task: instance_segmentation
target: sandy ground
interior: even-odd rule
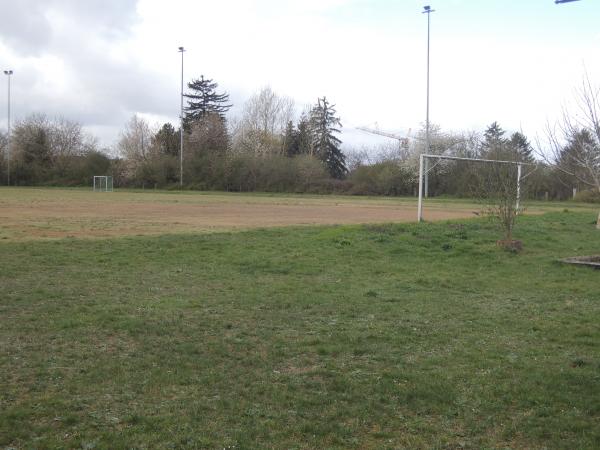
[[[218,194],[211,195],[159,193],[129,193],[122,195],[115,193],[94,193],[54,190],[44,192],[27,190],[20,196],[15,188],[5,199],[0,191],[0,238],[15,240],[44,238],[79,237],[92,237],[199,232],[299,225],[403,222],[416,221],[416,201],[409,200],[345,198],[333,197],[270,197]],[[425,220],[436,220],[471,217],[475,208],[437,205],[426,209]]]

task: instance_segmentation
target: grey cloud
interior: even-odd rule
[[[142,112],[160,115],[170,113],[176,116],[178,108],[178,85],[170,80],[155,74],[149,73],[132,63],[120,63],[103,59],[100,53],[85,51],[78,55],[70,55],[65,60],[65,69],[76,76],[77,81],[71,92],[60,96],[54,95],[49,89],[49,79],[54,75],[50,73],[42,72],[32,64],[22,66],[13,77],[13,103],[15,118],[22,117],[35,112],[44,113],[52,117],[63,116],[92,127],[114,127],[115,133],[126,121],[133,112]]]
[[[0,0],[0,39],[10,47],[24,54],[39,55],[52,46],[56,31],[52,23],[52,15],[57,14],[68,17],[81,26],[87,28],[89,32],[101,34],[107,38],[117,38],[126,32],[135,20],[136,16],[136,0],[87,0],[83,1],[73,0]]]
[[[111,49],[118,49],[128,37],[129,30],[137,22],[136,2],[132,0],[49,0],[45,1],[23,0],[8,2],[0,0],[0,8],[4,9],[0,19],[0,39],[16,56],[15,60],[1,63],[14,69],[12,101],[16,120],[35,112],[40,112],[52,117],[61,116],[77,121],[93,129],[113,130],[112,139],[117,135],[117,131],[134,111],[155,114],[177,114],[177,86],[174,82],[140,67],[133,57],[125,60],[112,58],[107,55]],[[52,92],[52,78],[60,75],[52,73],[50,67],[39,68],[39,60],[45,57],[51,57],[61,62],[70,79],[74,79],[71,92],[61,95]],[[105,144],[113,140],[101,135]],[[0,53],[0,61],[5,59]]]
[[[17,48],[21,51],[30,54],[36,54],[47,45],[51,32],[51,28],[49,23],[45,16],[43,9],[38,6],[35,1],[26,0],[24,1],[16,1],[4,0],[0,2],[0,10],[3,12],[0,15],[0,39],[12,48]]]

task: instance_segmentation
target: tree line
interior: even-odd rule
[[[120,134],[114,157],[99,147],[97,139],[85,132],[80,124],[64,119],[50,119],[42,115],[32,115],[18,122],[13,129],[10,159],[11,185],[44,185],[89,186],[93,175],[112,175],[116,186],[151,188],[179,188],[180,140],[183,132],[183,187],[191,189],[237,191],[270,191],[356,194],[361,195],[414,195],[417,189],[418,155],[426,151],[422,131],[411,141],[402,141],[376,152],[352,149],[342,152],[340,136],[342,125],[334,105],[324,96],[297,116],[296,102],[265,87],[246,101],[237,117],[230,118],[228,113],[233,106],[228,95],[214,80],[202,76],[188,82],[182,130],[169,122],[157,127],[135,114],[127,123]],[[568,199],[575,189],[592,200],[600,196],[600,130],[592,106],[598,105],[596,93],[588,82],[581,91],[581,108],[591,116],[588,122],[571,122],[568,115],[558,128],[547,130],[552,153],[536,153],[529,139],[519,131],[508,135],[495,121],[482,133],[447,133],[434,126],[431,131],[430,153],[470,158],[501,159],[528,163],[526,189],[522,194],[531,198]],[[443,161],[429,169],[429,195],[472,196],[491,168],[472,163]],[[0,164],[0,172],[7,177],[6,134],[0,134],[0,144],[5,155]]]
[[[99,147],[97,139],[84,131],[81,124],[63,118],[51,119],[41,114],[34,114],[16,123],[11,134],[10,164],[8,160],[8,138],[6,133],[0,133],[0,144],[4,157],[0,159],[0,172],[3,176],[3,185],[8,179],[8,170],[10,166],[10,185],[41,185],[78,186],[89,185],[92,176],[113,171],[113,160]]]
[[[235,191],[309,191],[316,186],[333,184],[347,176],[346,160],[339,137],[341,124],[334,105],[325,97],[319,98],[313,107],[308,108],[295,120],[296,105],[291,99],[278,95],[269,87],[263,88],[246,102],[239,117],[229,121],[226,114],[232,106],[227,92],[220,92],[216,82],[203,76],[188,83],[187,101],[183,119],[183,178],[185,186],[190,188]],[[119,184],[148,187],[176,186],[180,180],[179,159],[181,131],[168,123],[155,130],[143,119],[134,116],[125,127],[118,143],[118,150],[123,159],[122,171],[119,175]]]

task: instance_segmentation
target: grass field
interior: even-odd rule
[[[524,251],[517,255],[497,249],[498,230],[487,220],[477,219],[422,224],[400,223],[277,227],[241,231],[225,226],[198,233],[168,222],[143,229],[138,237],[128,230],[99,239],[83,239],[88,218],[69,215],[46,226],[64,233],[29,236],[7,221],[44,225],[5,210],[88,197],[89,193],[78,191],[0,190],[0,289],[0,448],[274,448],[278,449],[379,448],[515,448],[600,449],[600,272],[556,263],[558,257],[600,253],[600,236],[595,228],[595,209],[568,205],[533,205],[532,211],[555,211],[521,218],[515,237],[524,241]],[[345,202],[389,206],[394,199],[353,199],[329,197],[121,193],[124,202],[198,202],[333,206]],[[463,203],[444,201],[439,208],[471,208]],[[99,201],[117,202],[122,198],[101,196]],[[102,230],[115,226],[108,221]]]

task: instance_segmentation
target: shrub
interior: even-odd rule
[[[409,170],[395,161],[390,160],[367,166],[361,166],[352,172],[348,178],[351,184],[349,193],[357,195],[406,195],[412,193],[414,178]]]
[[[589,203],[600,203],[600,192],[596,190],[590,190],[587,190],[579,192],[575,197],[575,201]]]

